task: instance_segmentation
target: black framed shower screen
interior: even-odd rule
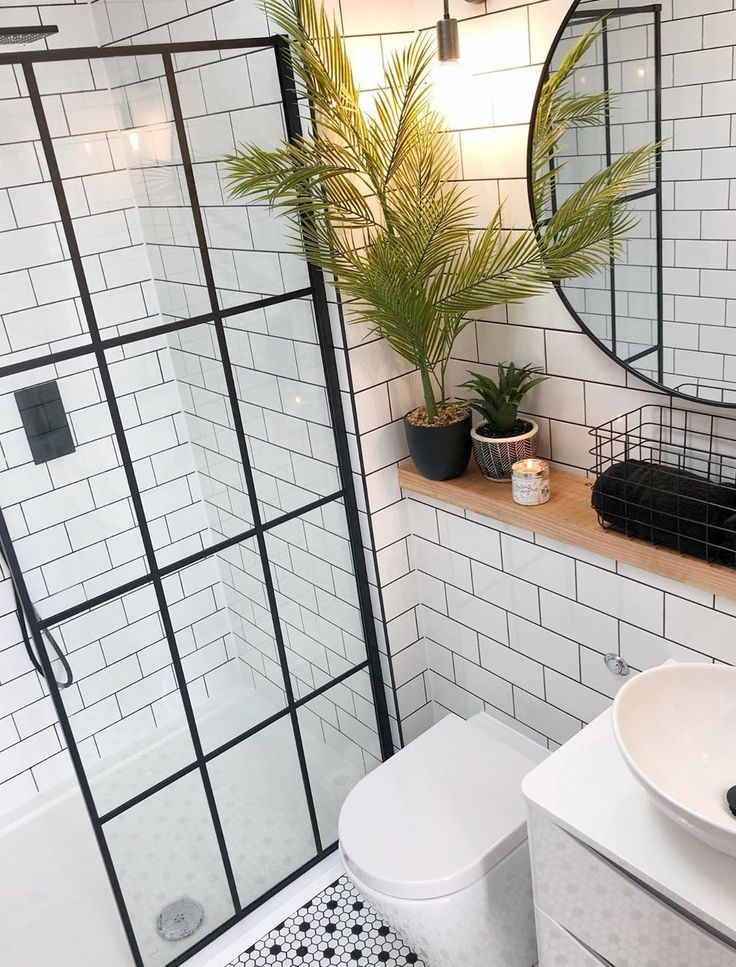
[[[24,78],[52,188],[89,335],[88,343],[0,365],[0,378],[33,372],[54,364],[88,356],[95,360],[145,554],[147,573],[43,618],[36,614],[29,587],[13,543],[4,508],[0,510],[0,539],[46,679],[136,965],[146,967],[106,835],[106,825],[185,777],[200,776],[232,904],[232,915],[167,964],[178,965],[333,850],[337,844],[322,841],[298,712],[331,688],[361,673],[368,673],[382,758],[393,752],[361,535],[326,292],[321,272],[308,265],[309,286],[232,306],[220,305],[174,64],[175,55],[272,49],[278,76],[286,132],[290,139],[301,133],[300,112],[286,43],[282,37],[261,38],[118,47],[65,49],[0,55],[0,65],[18,66]],[[209,312],[109,337],[101,332],[37,76],[37,63],[144,57],[151,55],[161,58],[171,114],[209,302]],[[213,327],[253,523],[248,528],[184,558],[162,565],[157,558],[108,361],[108,351],[160,336],[179,333],[205,324]],[[43,632],[140,588],[150,588],[155,595],[195,756],[184,766],[102,813],[98,807],[55,675]],[[341,486],[334,492],[268,520],[263,519],[226,331],[227,320],[233,316],[304,298],[312,301]],[[164,587],[166,577],[246,541],[252,542],[260,559],[286,697],[284,708],[208,751],[202,743]],[[365,646],[365,658],[305,695],[295,695],[266,539],[270,531],[330,504],[344,508]],[[209,771],[213,761],[281,720],[291,725],[315,844],[312,858],[254,900],[242,903]]]

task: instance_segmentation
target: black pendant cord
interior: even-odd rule
[[[23,607],[4,552],[0,545],[0,557],[11,582],[15,602],[16,614],[23,638],[23,642],[31,662],[38,673],[44,678],[47,678],[42,664],[33,650]],[[64,652],[48,628],[45,628],[42,633],[54,652],[64,671],[64,681],[57,680],[58,687],[63,689],[72,686],[74,679],[72,669]],[[36,612],[34,616],[37,623],[41,620]]]

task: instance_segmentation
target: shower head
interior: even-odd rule
[[[23,44],[29,44],[35,42],[58,32],[58,26],[54,25],[34,25],[32,26],[0,27],[0,45]]]

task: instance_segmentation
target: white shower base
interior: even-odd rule
[[[80,792],[76,788],[63,790],[36,808],[8,816],[0,830],[0,931],[4,962],[20,967],[134,967]],[[209,817],[198,810],[193,823],[191,798],[159,794],[137,808],[137,821],[128,824],[115,856],[146,967],[161,967],[233,915],[229,895],[205,842],[211,835]],[[314,855],[314,844],[304,825],[302,801],[295,796],[291,820],[288,796],[277,813],[257,810],[241,828],[233,824],[228,838],[241,896],[246,903],[274,884],[279,875],[284,876]],[[345,794],[363,775],[364,769],[307,732],[303,735],[311,768],[320,778],[314,789],[320,824],[325,830],[332,828]],[[279,743],[265,741],[244,753],[248,768],[226,768],[226,786],[220,789],[221,801],[230,803],[230,812],[237,816],[238,803],[249,803],[259,787],[272,788],[294,780],[279,769]],[[167,942],[156,934],[156,919],[163,905],[186,895],[196,898],[205,906],[205,920],[197,935],[187,941]],[[110,782],[123,785],[126,770],[140,768],[135,759],[146,754],[143,750],[110,770]],[[218,699],[217,717],[228,715],[228,703]],[[108,826],[110,840],[115,839],[113,825],[125,819],[125,814]],[[237,936],[247,929],[247,921],[232,928]],[[167,755],[165,744],[157,743],[155,754]],[[175,744],[181,739],[175,732],[165,741]],[[207,951],[201,952],[196,962],[207,963]]]

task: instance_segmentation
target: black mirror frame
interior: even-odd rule
[[[736,404],[723,401],[706,400],[668,387],[640,373],[631,365],[623,361],[597,337],[585,323],[566,295],[561,284],[558,280],[553,284],[562,303],[581,329],[601,351],[629,374],[663,394],[703,406],[733,409]],[[553,58],[565,32],[578,9],[585,0],[575,0],[566,14],[554,37],[545,60],[535,94],[530,120],[527,145],[526,168],[527,194],[533,229],[538,234],[538,219],[533,196],[533,149],[534,137],[541,93],[549,74]],[[638,7],[639,12],[652,12],[656,17],[661,15],[662,4],[656,3]]]

